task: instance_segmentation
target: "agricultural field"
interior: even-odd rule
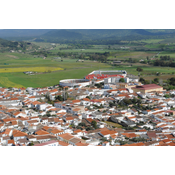
[[[47,54],[47,58],[44,60],[42,56],[34,55],[27,53],[0,53],[0,86],[5,87],[41,87],[50,86],[58,84],[60,80],[64,79],[79,78],[84,78],[88,74],[94,70],[126,70],[129,74],[138,75],[138,72],[136,70],[139,65],[144,71],[140,73],[142,77],[150,79],[154,79],[158,71],[162,74],[158,77],[160,78],[167,79],[167,77],[173,76],[172,72],[175,72],[175,68],[165,67],[156,67],[145,64],[137,63],[132,63],[132,67],[129,63],[122,63],[122,65],[114,66],[104,63],[100,63],[96,61],[86,60],[83,62],[77,62],[78,58],[74,59],[71,59],[71,56],[62,58],[63,62],[59,59],[53,59],[59,56],[55,53],[62,52],[70,52],[74,53],[77,52],[80,56],[82,52],[86,59],[87,57],[86,53],[102,53],[109,52],[109,56],[108,59],[113,60],[125,60],[131,58],[140,60],[141,59],[146,59],[147,55],[150,58],[156,55],[159,52],[151,51],[143,51],[121,50],[116,50],[117,47],[122,47],[119,45],[111,45],[110,50],[108,45],[95,45],[90,49],[79,49],[59,50],[61,48],[69,46],[65,44],[56,44],[53,50],[49,51],[56,54],[54,55]],[[164,55],[170,55],[171,58],[175,57],[175,53],[171,52],[169,53],[164,51],[159,54],[159,56]],[[38,46],[50,48],[51,47],[50,43],[36,43]],[[38,74],[32,75],[27,75],[22,72],[26,71],[38,72]]]
[[[144,40],[139,40],[134,42],[142,42],[150,44],[153,43],[159,43],[165,40],[166,39],[142,39]]]
[[[50,72],[54,71],[63,70],[63,68],[55,67],[21,67],[19,68],[0,68],[0,73],[4,73],[15,72],[24,72],[28,71],[37,72],[45,72],[52,71]]]
[[[50,48],[54,46],[50,44],[52,44],[53,43],[41,42],[30,42],[42,48]],[[64,48],[68,46],[67,44],[55,44],[56,48],[55,46],[55,49]]]
[[[114,50],[104,49],[70,49],[62,50],[54,49],[50,51],[54,53],[61,52],[65,52],[80,53],[99,53],[112,52],[116,52],[115,48]]]
[[[35,58],[31,55],[25,54],[5,53],[1,53],[0,56],[0,62],[1,60],[0,69],[0,77],[3,81],[0,82],[0,86],[5,87],[11,87],[12,85],[16,87],[43,87],[58,84],[61,79],[74,78],[82,78],[94,70],[103,69],[107,69],[112,67],[106,64],[88,60],[84,62],[77,62],[76,63],[77,59],[68,59],[64,58],[62,63],[60,60],[56,60],[50,57],[49,59],[49,57],[45,59],[39,58]],[[50,70],[54,72],[31,75],[27,75],[22,72],[27,71],[48,72],[46,71]],[[14,58],[14,56],[19,58]]]
[[[7,87],[17,87],[18,88],[23,87],[23,85],[17,84],[13,82],[9,81],[10,80],[6,77],[1,77],[0,80],[0,85],[4,87],[4,86]]]
[[[40,47],[45,48],[51,48],[52,47],[51,43],[41,42],[31,42],[34,44]]]
[[[141,71],[140,73],[141,77],[150,77],[155,76],[155,75],[158,71],[161,75],[158,77],[165,75],[169,75],[173,73],[174,72],[175,74],[175,68],[165,67],[161,68],[163,67],[153,66],[144,66],[143,63],[141,67],[140,65],[139,67],[143,69],[142,73]],[[129,73],[128,74],[138,75],[138,72],[136,70],[138,66],[135,66],[137,65],[131,66],[126,66],[120,65],[122,66],[114,66],[111,68],[109,69],[118,70],[125,70]]]
[[[172,52],[164,51],[159,54],[159,59],[160,57],[161,56],[170,56],[170,58],[175,58],[175,52]]]
[[[131,58],[136,59],[146,59],[147,56],[150,58],[154,56],[155,54],[156,56],[156,52],[140,52],[126,51],[118,51],[120,52],[116,52],[113,56],[108,57],[108,59],[115,59],[113,60],[117,59],[122,60],[123,58],[123,60]]]

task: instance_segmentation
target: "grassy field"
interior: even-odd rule
[[[1,53],[0,56],[1,65],[0,66],[0,79],[4,80],[0,82],[0,86],[4,87],[8,87],[13,85],[16,87],[43,87],[58,84],[61,79],[76,78],[82,78],[94,70],[103,69],[107,69],[111,67],[107,64],[95,62],[93,61],[77,62],[76,63],[77,59],[63,59],[63,62],[50,58],[43,59],[41,58],[35,58],[31,55],[24,54],[6,53]],[[57,70],[61,70],[55,72],[47,73],[32,75],[27,75],[21,72],[28,71],[47,72],[49,70],[53,71]],[[8,65],[4,65],[5,62]],[[18,58],[14,58],[14,56],[16,57]]]
[[[55,67],[22,67],[20,68],[0,68],[0,73],[4,73],[15,72],[23,72],[27,71],[38,72],[43,72],[54,71],[63,70],[63,68]]]
[[[54,49],[50,51],[54,53],[61,52],[67,52],[78,53],[76,52],[81,53],[99,53],[112,52],[116,52],[116,50],[102,49],[72,49],[62,50]]]
[[[83,62],[77,62],[76,63],[77,59],[73,59],[63,58],[63,63],[59,60],[53,59],[54,58],[49,56],[45,59],[39,57],[35,58],[34,56],[29,54],[15,53],[0,53],[0,86],[5,87],[40,87],[51,86],[59,83],[60,80],[65,79],[78,78],[82,78],[94,70],[126,70],[130,74],[138,75],[138,72],[136,70],[138,66],[142,68],[144,72],[141,72],[143,78],[154,79],[156,72],[165,73],[158,77],[160,78],[167,79],[167,77],[174,76],[171,72],[175,72],[175,68],[165,67],[155,67],[142,64],[138,63],[134,64],[131,66],[127,63],[121,66],[113,66],[103,63],[87,60]],[[107,49],[108,46],[101,45],[99,46],[94,46],[94,49],[87,49],[80,51],[80,49],[74,49],[75,53],[77,50],[81,53],[82,52],[104,52],[109,51],[114,56],[110,56],[109,59],[127,59],[131,58],[138,59],[146,59],[147,56],[151,57],[157,53],[153,52],[146,52],[126,51],[122,51],[111,50]],[[28,71],[46,72],[49,70],[54,71],[50,73],[45,73],[33,75],[27,75],[21,72]],[[175,53],[168,54],[167,52],[163,52],[158,56],[165,55],[170,55],[171,58],[175,57]],[[60,51],[58,47],[67,47],[67,45],[57,45],[55,51],[56,52]],[[41,46],[45,47],[45,44],[49,47],[50,45],[49,43],[38,43]],[[69,50],[61,50],[61,52],[66,52]]]
[[[170,58],[175,58],[175,53],[164,51],[159,54],[159,59],[160,57],[161,56],[170,56]]]
[[[46,65],[46,63],[48,67],[54,67],[58,66],[60,68],[65,69],[61,71],[48,73],[32,75],[27,75],[21,72],[1,73],[0,74],[0,79],[4,79],[4,77],[6,81],[0,81],[0,86],[4,87],[8,87],[13,85],[9,82],[14,83],[15,87],[19,87],[20,84],[22,88],[23,87],[42,87],[54,85],[59,83],[60,80],[65,79],[78,78],[82,78],[94,70],[125,70],[130,74],[138,75],[138,72],[136,71],[137,67],[136,65],[131,67],[127,66],[118,66],[112,67],[109,65],[102,63],[95,62],[93,61],[77,62],[73,59],[63,59],[63,62],[59,62],[51,59],[49,60],[42,60],[42,62],[37,61],[36,60],[37,64],[26,62],[22,64],[2,65],[7,67],[11,66],[26,67],[24,66],[29,65],[27,66],[33,68],[37,65],[41,65],[39,66]],[[145,78],[150,77],[154,78],[156,72],[166,73],[168,75],[173,73],[171,72],[175,72],[175,68],[171,68],[167,67],[167,68],[158,67],[142,66],[144,65],[140,66],[143,70],[141,73]],[[153,75],[148,75],[150,74],[155,74]],[[164,77],[166,78],[165,74]]]
[[[150,44],[151,43],[158,43],[163,41],[165,39],[142,39],[144,40],[140,40],[136,42],[142,42]]]
[[[42,48],[49,48],[54,47],[50,44],[52,43],[40,42],[31,42],[34,44]],[[55,49],[64,48],[68,46],[67,44],[55,44],[56,48],[55,46]]]
[[[89,68],[83,69],[85,68],[79,68],[69,69],[58,72],[53,72],[49,73],[32,75],[28,75],[21,73],[1,73],[0,75],[0,79],[3,77],[7,77],[9,81],[13,82],[17,84],[21,84],[23,88],[24,87],[42,87],[54,85],[59,84],[59,81],[63,79],[79,78],[83,78],[92,71],[97,69],[97,67],[91,67],[93,68]],[[1,86],[8,87],[8,85],[2,84],[1,85]]]
[[[150,66],[146,65],[145,67],[142,63],[142,66],[139,66],[140,67],[144,70],[140,73],[142,77],[155,76],[156,73],[158,72],[163,73],[168,75],[173,73],[171,72],[175,72],[175,68],[165,67],[160,67]],[[126,70],[128,74],[138,75],[138,72],[136,70],[138,66],[137,65],[133,65],[135,66],[114,66],[108,69],[117,70]],[[172,76],[174,76],[173,74]]]
[[[137,52],[125,51],[122,51],[115,53],[114,56],[111,56],[107,58],[110,59],[119,59],[119,60],[132,58],[135,59],[146,59],[147,56],[150,57],[154,56],[156,53],[157,52]]]
[[[2,77],[1,76],[0,81],[1,86],[12,87],[17,87],[18,88],[23,87],[23,85],[17,84],[11,81],[8,81],[10,80],[6,77]]]

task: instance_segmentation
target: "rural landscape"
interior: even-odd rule
[[[124,30],[118,29],[96,29],[75,29],[67,30],[35,29],[29,30],[0,30],[0,139],[0,146],[175,146],[175,30],[128,29]]]
[[[175,30],[79,30],[46,30],[1,30],[0,33],[0,45],[0,87],[41,87],[57,85],[61,79],[82,78],[94,70],[126,70],[130,74],[143,78],[148,83],[154,82],[154,78],[159,78],[166,88],[172,88],[173,84],[168,84],[167,80],[173,77],[175,72]],[[140,71],[136,69],[140,67]],[[23,73],[25,72],[32,72],[30,73]]]

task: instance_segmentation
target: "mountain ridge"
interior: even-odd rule
[[[103,40],[107,38],[108,39],[115,39],[119,40],[126,39],[131,39],[131,40],[135,38],[137,39],[154,38],[166,38],[175,37],[175,29],[3,29],[5,30],[0,30],[0,38],[15,40],[25,40],[36,39],[37,41],[41,40],[50,42],[61,41],[61,40],[72,41],[77,40],[75,41],[82,40],[97,40],[101,39]]]

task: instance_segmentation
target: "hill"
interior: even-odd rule
[[[16,37],[30,37],[39,36],[50,31],[52,29],[4,29],[0,30],[0,38]]]
[[[82,34],[72,30],[52,30],[42,35],[42,37],[47,38],[53,38],[64,39],[62,40],[66,39],[70,40],[74,39],[75,40],[79,39],[83,39],[83,35]]]
[[[71,43],[80,42],[85,43],[92,44],[105,43],[103,44],[113,43],[114,40],[118,41],[122,40],[133,41],[131,40],[153,39],[160,39],[175,38],[175,29],[3,29],[5,30],[0,30],[0,37],[6,39],[18,41],[24,41],[24,40],[40,42],[50,42]]]
[[[3,51],[8,51],[12,50],[16,51],[16,50],[20,51],[18,50],[26,51],[26,49],[31,50],[29,49],[36,48],[39,46],[35,46],[35,45],[28,42],[20,41],[21,42],[15,41],[10,41],[0,38],[0,51],[5,52]]]
[[[175,29],[148,29],[146,30],[152,33],[160,33],[158,32],[163,33],[175,33]]]
[[[128,37],[130,40],[130,38],[135,39],[135,38],[144,39],[147,37],[150,38],[161,38],[163,35],[163,39],[164,38],[174,35],[173,36],[175,35],[175,30],[168,30],[166,33],[166,30],[162,30],[154,29],[156,30],[148,29],[147,30],[141,29],[75,29],[65,30],[61,30],[57,29],[59,30],[50,31],[46,33],[41,36],[43,38],[49,39],[52,38],[60,40],[85,40],[104,39],[112,39],[117,40],[115,39],[123,40],[121,39]]]

